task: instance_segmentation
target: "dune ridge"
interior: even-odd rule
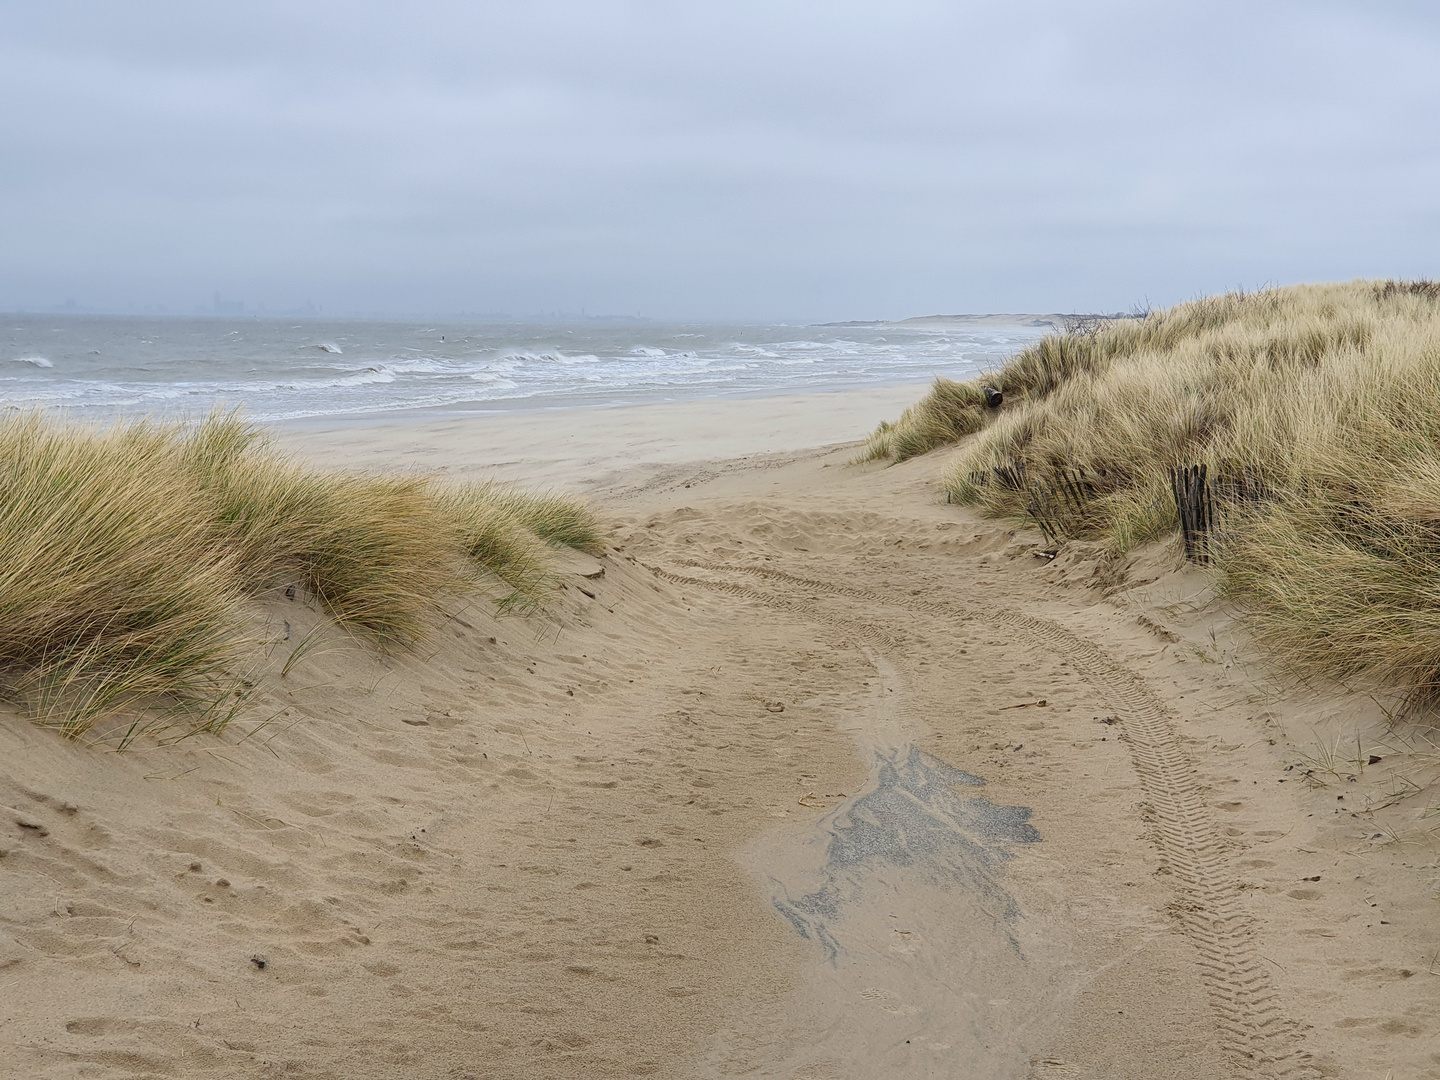
[[[1360,679],[1372,687],[1395,688],[1418,704],[1440,692],[1440,597],[1432,586],[1440,570],[1440,433],[1440,283],[1362,281],[1339,285],[1311,285],[1210,297],[1127,320],[1107,321],[1045,339],[974,383],[937,382],[927,397],[870,436],[864,458],[900,460],[971,436],[941,482],[950,499],[992,515],[1043,526],[1054,540],[1097,541],[1115,559],[1178,529],[1171,470],[1204,465],[1218,523],[1208,548],[1226,590],[1254,615],[1256,631],[1274,653],[1308,674]],[[981,385],[999,388],[1005,404],[988,409]]]

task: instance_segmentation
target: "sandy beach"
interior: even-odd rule
[[[125,751],[65,741],[11,712],[0,721],[0,1075],[17,1077],[356,1078],[782,1077],[791,1080],[947,1077],[1179,1078],[1440,1076],[1439,841],[1408,789],[1426,778],[1425,731],[1392,726],[1369,695],[1288,682],[1268,667],[1206,577],[1168,539],[1103,572],[1081,542],[1045,559],[1038,535],[945,503],[937,481],[952,450],[894,465],[851,465],[859,438],[919,394],[899,387],[878,391],[571,411],[399,417],[283,427],[280,442],[320,464],[521,480],[589,497],[611,532],[602,557],[568,554],[552,609],[532,619],[497,618],[483,598],[460,606],[421,648],[384,656],[347,638],[303,598],[267,597],[256,620],[319,643],[282,675],[286,652],[270,655],[248,721],[227,733]]]

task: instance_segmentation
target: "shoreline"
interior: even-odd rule
[[[423,422],[429,420],[474,418],[480,416],[526,415],[559,412],[586,412],[621,409],[698,405],[714,402],[750,402],[781,398],[805,397],[821,400],[837,395],[882,393],[907,389],[918,395],[937,378],[971,378],[981,374],[977,371],[949,375],[939,372],[922,379],[903,379],[862,385],[826,386],[720,393],[681,398],[658,396],[652,399],[606,401],[582,397],[549,399],[545,398],[495,399],[506,407],[492,407],[496,402],[481,400],[426,406],[386,408],[382,410],[310,415],[260,421],[268,425],[303,428],[314,424],[322,426],[333,423],[338,426],[365,425],[370,422]]]

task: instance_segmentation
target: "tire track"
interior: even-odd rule
[[[715,573],[756,577],[776,585],[918,611],[946,618],[976,619],[1017,632],[1062,654],[1073,667],[1112,702],[1154,820],[1149,823],[1164,864],[1175,880],[1177,896],[1170,911],[1199,954],[1198,964],[1225,1048],[1247,1075],[1271,1077],[1318,1076],[1303,1056],[1296,1027],[1281,1011],[1278,993],[1254,945],[1254,919],[1244,906],[1194,765],[1178,741],[1167,708],[1140,676],[1105,654],[1095,643],[1053,622],[1003,607],[972,605],[957,599],[889,596],[863,588],[798,576],[769,567],[693,561],[682,565]],[[821,613],[815,607],[727,581],[689,577],[646,566],[665,580],[728,592],[812,617]],[[870,641],[890,648],[894,638],[872,626]]]

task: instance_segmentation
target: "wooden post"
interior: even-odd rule
[[[1208,540],[1213,522],[1213,510],[1207,477],[1207,465],[1202,464],[1170,469],[1171,485],[1177,508],[1186,555],[1190,560],[1203,564],[1209,564]]]

